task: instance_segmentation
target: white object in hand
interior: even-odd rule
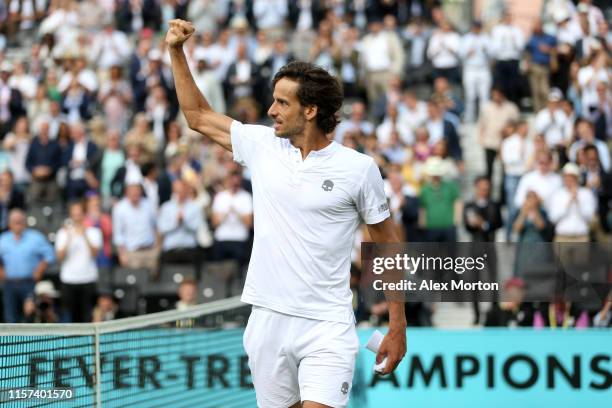
[[[366,348],[376,354],[378,353],[380,346],[384,338],[384,336],[380,331],[376,330],[374,332],[366,344]],[[375,364],[373,370],[377,373],[382,373],[386,365],[387,359],[386,356],[380,364]]]

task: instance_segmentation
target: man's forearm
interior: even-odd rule
[[[405,307],[404,302],[396,301],[388,301],[389,317],[389,328],[394,329],[405,330],[407,324],[406,320],[405,311]]]
[[[201,93],[196,84],[191,73],[183,50],[183,45],[178,46],[171,46],[168,48],[170,53],[172,65],[172,71],[179,103],[181,109],[185,115],[188,122],[190,121],[190,113],[197,112],[204,110],[210,110],[211,108],[209,104]]]

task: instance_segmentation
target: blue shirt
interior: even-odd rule
[[[550,53],[544,53],[540,51],[539,46],[542,45],[546,45],[550,47],[555,47],[557,42],[555,37],[547,34],[538,35],[534,34],[531,38],[526,47],[526,50],[530,53],[532,58],[532,62],[536,64],[549,66],[550,62]]]
[[[188,201],[181,205],[174,199],[162,204],[158,218],[158,229],[163,238],[162,250],[166,251],[174,249],[193,248],[197,246],[196,234],[199,227],[202,223],[202,211],[198,205],[192,201]],[[183,212],[182,223],[178,224],[178,214],[181,208]]]
[[[31,229],[25,229],[20,239],[16,240],[12,231],[3,232],[0,236],[0,263],[4,266],[5,274],[7,279],[19,279],[32,278],[34,270],[41,261],[46,261],[49,265],[55,261],[55,257],[53,248],[42,233]]]

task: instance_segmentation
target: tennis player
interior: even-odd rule
[[[347,405],[359,345],[356,333],[349,280],[350,258],[355,233],[362,218],[375,242],[398,242],[394,232],[379,170],[373,159],[329,140],[326,136],[334,130],[343,95],[338,81],[323,69],[306,62],[292,62],[283,67],[273,79],[273,102],[268,111],[274,127],[243,124],[213,110],[195,85],[183,51],[183,43],[195,32],[191,22],[172,20],[166,36],[179,103],[190,127],[233,153],[234,160],[250,168],[254,199],[254,243],[242,298],[253,307],[244,336],[244,346],[247,353],[258,404],[262,408],[294,408],[343,407]],[[390,324],[377,357],[378,364],[387,356],[384,373],[389,373],[396,368],[406,351],[406,324],[403,303],[389,302]]]

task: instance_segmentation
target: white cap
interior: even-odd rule
[[[557,102],[562,100],[563,99],[563,95],[561,90],[557,88],[551,88],[548,95],[548,100]]]
[[[45,295],[49,297],[55,298],[59,297],[59,293],[54,287],[52,281],[48,280],[44,280],[39,282],[35,285],[34,292],[35,296]]]
[[[581,2],[582,3],[579,3],[577,7],[577,11],[580,13],[588,13],[589,11],[589,5],[585,3]]]
[[[580,171],[578,166],[575,163],[569,162],[564,165],[564,166],[562,170],[563,175],[572,175],[577,177],[580,175]]]
[[[9,61],[8,60],[4,60],[0,65],[0,72],[12,72],[14,68],[13,69],[13,64]]]
[[[427,159],[424,165],[424,171],[426,175],[433,177],[441,177],[445,175],[445,171],[442,159],[434,156]]]

